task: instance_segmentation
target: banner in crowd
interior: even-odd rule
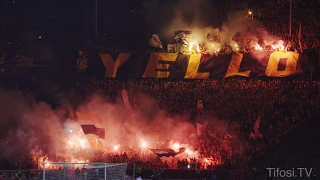
[[[141,77],[145,78],[149,77],[164,78],[181,78],[192,79],[215,78],[222,78],[234,76],[255,77],[253,76],[285,77],[302,73],[300,63],[302,57],[299,53],[293,52],[284,52],[276,51],[274,52],[255,52],[243,54],[239,53],[214,55],[192,54],[182,54],[158,52],[146,53],[121,53],[116,55],[108,54],[100,54],[100,57],[106,69],[105,76],[107,78],[111,77],[124,79]]]
[[[253,130],[254,128],[254,133],[255,137],[261,138],[262,137],[262,133],[261,135],[259,128],[260,128],[261,118],[261,114],[257,119],[254,125]]]
[[[198,100],[197,109],[203,109],[203,105],[202,100]]]
[[[102,121],[100,117],[98,115],[85,113],[80,112],[76,112],[77,120],[81,126],[83,133],[85,134],[88,141],[90,145],[93,149],[100,150],[104,150],[103,146],[100,140],[101,139],[105,139],[105,130],[103,126],[102,125]]]
[[[157,155],[157,156],[162,157],[168,157],[172,156],[173,157],[177,155],[178,154],[180,153],[176,153],[174,150],[170,149],[149,149]]]
[[[122,95],[123,101],[125,105],[128,109],[132,109],[131,108],[129,101],[128,94],[126,90],[124,88],[122,91]]]
[[[208,122],[206,122],[202,124],[198,123],[196,123],[197,133],[198,136],[200,136],[205,133],[206,129],[208,125]]]

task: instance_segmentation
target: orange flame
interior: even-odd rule
[[[190,53],[193,49],[198,53],[202,52],[201,51],[200,48],[199,43],[195,42],[191,42],[190,41],[188,50]]]
[[[255,45],[255,50],[260,51],[262,51],[264,49],[258,44]]]

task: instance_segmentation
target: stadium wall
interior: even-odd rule
[[[144,53],[121,53],[116,55],[110,54],[99,54],[105,68],[105,78],[118,78],[122,79],[155,77],[156,78],[170,78],[193,79],[198,79],[211,78],[220,79],[233,76],[253,77],[257,76],[278,77],[284,77],[302,74],[301,62],[303,61],[303,57],[301,54],[294,52],[283,52],[277,51],[273,52],[255,52],[243,54],[239,53],[215,55],[191,54],[182,54],[158,52]]]

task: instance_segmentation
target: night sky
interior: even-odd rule
[[[65,1],[59,0],[7,0],[1,0],[0,10],[1,14],[0,18],[1,22],[1,39],[16,39],[26,33],[35,33],[44,38],[47,38],[54,41],[68,40],[74,43],[85,40],[90,40],[94,31],[94,20],[95,10],[94,0]],[[143,28],[141,20],[144,20],[138,16],[143,14],[141,14],[142,3],[139,3],[139,0],[120,0],[114,1],[98,0],[98,15],[99,33],[108,36],[117,36],[125,34],[137,28],[141,31]]]
[[[4,47],[8,46],[8,42],[11,42],[10,46],[24,43],[23,39],[28,39],[27,44],[34,44],[39,41],[38,37],[41,37],[41,43],[46,43],[53,49],[55,56],[67,57],[72,58],[72,55],[76,54],[76,48],[82,47],[94,40],[95,8],[95,1],[93,0],[9,0],[0,0],[0,19],[1,23],[0,30],[0,46]],[[147,44],[148,40],[152,34],[158,32],[151,32],[146,23],[146,10],[143,5],[146,0],[98,0],[98,28],[99,38],[109,41],[116,46],[124,42],[129,45],[140,46],[143,44]],[[168,2],[173,3],[178,0],[162,0],[161,2]],[[220,0],[213,0],[210,2],[219,4]],[[167,14],[163,13],[158,16],[166,16]]]
[[[76,48],[82,47],[86,44],[94,39],[95,5],[95,0],[80,0],[76,1],[62,0],[0,0],[0,19],[1,23],[0,30],[0,46],[6,48],[9,46],[16,46],[22,44],[26,38],[33,39],[27,44],[36,44],[40,36],[42,42],[50,45],[54,52],[55,56],[67,57],[72,58],[72,55],[76,54]],[[144,20],[142,10],[142,0],[118,0],[114,1],[104,0],[98,0],[98,32],[102,37],[115,43],[120,43],[130,36],[134,33],[134,37],[138,39],[145,34],[145,28],[143,24]]]

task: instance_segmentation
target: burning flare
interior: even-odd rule
[[[199,43],[195,42],[190,42],[189,45],[188,51],[191,52],[193,51],[191,50],[195,50],[197,52],[195,53],[200,53],[201,52],[200,48]]]
[[[271,45],[272,49],[275,50],[284,51],[285,50],[284,41],[281,40],[276,43]]]
[[[262,51],[264,49],[258,44],[255,45],[255,50],[258,51]]]

